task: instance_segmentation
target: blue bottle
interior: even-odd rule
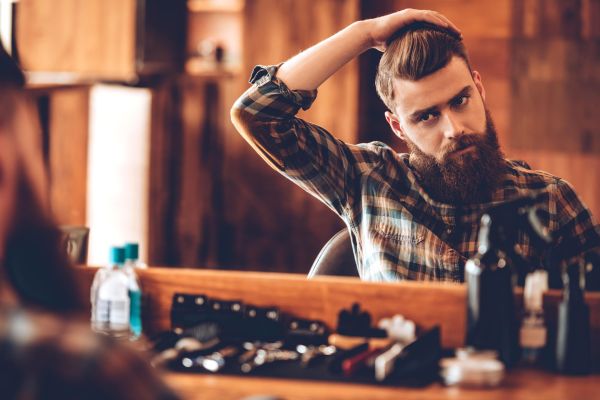
[[[135,270],[139,268],[139,245],[136,243],[127,243],[125,246],[125,265],[124,269],[128,279],[128,290],[130,301],[130,328],[131,332],[130,339],[135,340],[141,336],[142,332],[142,318],[141,314],[142,308],[142,291],[139,279]]]

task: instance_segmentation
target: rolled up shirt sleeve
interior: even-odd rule
[[[370,168],[379,162],[377,146],[361,145],[349,145],[337,139],[325,129],[296,117],[300,109],[307,110],[316,99],[317,91],[290,90],[285,84],[276,77],[278,66],[259,66],[254,69],[250,81],[253,85],[236,101],[231,110],[232,122],[243,137],[261,156],[270,166],[319,199],[341,216],[348,198],[347,189],[361,173],[361,169]]]
[[[564,258],[576,257],[588,251],[593,250],[600,251],[600,226],[594,219],[588,208],[580,199],[571,185],[567,182],[563,180],[557,180],[555,193],[556,201],[558,229],[554,233],[563,254]]]

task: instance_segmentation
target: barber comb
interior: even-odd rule
[[[211,310],[207,296],[200,294],[192,294],[174,293],[171,308],[171,325],[174,330],[179,330],[194,326],[206,320]]]
[[[324,322],[318,320],[295,318],[289,320],[285,337],[286,344],[290,346],[296,346],[301,344],[317,346],[327,344],[329,332]]]
[[[274,342],[282,339],[284,335],[284,330],[281,318],[281,313],[279,309],[275,307],[260,307],[249,305],[247,305],[244,311],[244,340],[249,341],[255,341]]]

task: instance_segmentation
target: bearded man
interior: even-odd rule
[[[560,242],[569,243],[565,256],[576,256],[598,246],[600,242],[600,227],[566,181],[541,171],[532,171],[523,164],[504,159],[491,118],[485,104],[485,91],[480,74],[471,67],[459,30],[444,16],[436,12],[407,9],[382,17],[357,22],[278,66],[257,67],[251,78],[252,87],[238,99],[231,111],[232,120],[238,131],[270,165],[327,205],[343,219],[348,227],[360,278],[371,281],[412,280],[463,281],[465,261],[477,253],[477,238],[482,213],[491,207],[518,197],[536,195],[540,200],[539,216],[548,231]],[[384,115],[393,132],[408,144],[409,154],[399,154],[381,142],[355,145],[343,143],[323,128],[295,117],[300,108],[308,109],[316,97],[317,88],[344,64],[373,46],[383,52],[375,83],[379,95],[389,110]],[[535,250],[526,235],[520,234],[515,238],[520,253],[526,258],[534,257]]]

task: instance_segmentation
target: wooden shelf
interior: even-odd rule
[[[78,87],[92,86],[96,81],[92,77],[83,75],[82,74],[53,72],[26,72],[26,89],[32,91],[43,91],[59,89],[68,89]]]
[[[187,4],[189,12],[227,12],[234,13],[241,12],[244,8],[244,0],[188,0]]]
[[[240,73],[241,69],[240,65],[224,64],[220,64],[192,58],[186,62],[185,67],[186,74],[197,77],[220,78],[231,78],[236,76]]]

